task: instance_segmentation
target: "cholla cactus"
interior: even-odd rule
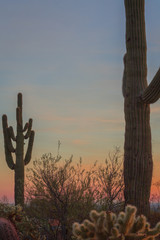
[[[17,220],[18,222],[21,221],[24,216],[24,212],[22,207],[20,206],[22,205],[16,205],[16,206],[8,204],[2,203],[0,203],[0,216],[9,220],[16,225]]]
[[[84,220],[82,224],[76,223],[73,224],[73,233],[76,238],[80,240],[84,239],[93,240],[108,240],[106,239],[113,240],[154,240],[156,236],[160,235],[160,222],[156,224],[156,228],[150,229],[150,225],[147,221],[145,216],[141,215],[137,217],[136,216],[136,211],[137,211],[136,207],[130,205],[126,205],[125,212],[120,212],[118,216],[111,212],[107,212],[107,213],[103,211],[99,213],[94,210],[91,211],[90,214],[91,221],[87,220]]]
[[[18,233],[19,238],[29,240],[29,239],[36,240],[44,240],[46,239],[45,236],[41,236],[40,229],[38,223],[34,218],[29,218],[26,213],[21,206],[21,205],[12,206],[8,204],[0,203],[0,217],[1,215],[0,222],[1,220],[1,218],[6,219],[6,221],[11,222],[15,227]],[[0,230],[0,240],[4,240],[1,237],[1,229]],[[0,228],[3,228],[2,227],[2,223],[1,221],[0,223]],[[13,240],[16,238],[7,238],[9,239],[7,240],[11,239]],[[8,239],[6,238],[4,238],[4,239]]]

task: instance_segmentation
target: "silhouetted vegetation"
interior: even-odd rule
[[[23,105],[22,100],[22,95],[20,92],[17,97],[16,119],[17,121],[17,134],[15,137],[14,131],[12,126],[8,126],[7,116],[5,115],[2,116],[2,120],[3,130],[4,140],[5,156],[8,167],[15,172],[15,192],[14,190],[15,198],[15,205],[20,204],[22,207],[24,204],[24,166],[28,164],[30,162],[31,158],[32,151],[35,132],[32,129],[32,119],[31,119],[26,123],[24,127],[23,127],[22,106]],[[25,139],[28,139],[28,147],[26,153],[24,157],[24,145]],[[15,154],[16,158],[14,162],[13,154]],[[16,147],[15,148],[12,142],[12,141],[15,142]]]
[[[139,214],[143,214],[149,217],[150,205],[149,201],[150,195],[152,177],[153,165],[152,154],[151,139],[150,116],[150,104],[154,103],[160,98],[160,68],[157,72],[150,84],[147,83],[147,46],[146,41],[145,18],[145,0],[124,0],[126,19],[126,53],[124,57],[123,92],[124,100],[125,126],[124,162],[124,180],[125,186],[124,191],[125,203],[135,205],[137,208]]]
[[[113,211],[117,200],[122,200],[123,188],[123,183],[122,160],[120,156],[118,148],[112,153],[109,156],[103,165],[98,166],[96,162],[87,170],[81,159],[80,159],[78,163],[74,163],[72,157],[67,160],[63,160],[61,156],[53,157],[52,154],[45,154],[40,159],[33,161],[33,168],[28,169],[27,174],[27,182],[26,186],[27,200],[27,205],[26,212],[31,218],[36,217],[38,220],[44,233],[56,238],[55,233],[49,226],[48,223],[49,219],[54,219],[58,221],[61,228],[63,238],[67,234],[67,239],[70,239],[72,233],[71,228],[74,221],[82,221],[83,219],[88,217],[89,212],[93,209],[101,210],[104,209],[112,209]],[[103,188],[101,187],[103,181]]]

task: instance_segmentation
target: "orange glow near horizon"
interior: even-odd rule
[[[7,180],[6,178],[6,174],[4,171],[2,175],[1,176],[0,187],[1,191],[0,194],[0,198],[1,200],[3,196],[7,196],[7,198],[11,204],[12,203],[14,202],[14,172],[9,169],[7,171]],[[151,192],[151,196],[152,196],[157,193],[158,195],[157,187],[153,184],[156,182],[160,181],[159,173],[160,171],[160,163],[157,156],[154,161],[154,168],[152,181]],[[82,158],[82,165],[83,167],[84,165],[86,170],[93,166],[94,162],[92,161],[87,161],[91,163],[85,164],[85,163]],[[32,167],[31,164],[30,167]]]

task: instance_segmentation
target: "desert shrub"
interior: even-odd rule
[[[82,220],[89,217],[89,212],[93,209],[100,210],[107,209],[105,210],[114,209],[116,202],[121,200],[123,189],[123,174],[121,164],[122,166],[119,149],[116,148],[112,155],[111,153],[103,165],[98,166],[97,162],[92,165],[89,169],[85,169],[85,166],[80,158],[79,163],[73,163],[73,159],[63,160],[59,154],[55,157],[50,154],[44,154],[40,159],[36,159],[33,163],[33,167],[27,170],[27,182],[26,189],[28,205],[26,209],[27,213],[31,218],[35,217],[39,221],[39,225],[42,231],[51,238],[57,239],[59,232],[53,231],[53,227],[48,224],[49,219],[58,221],[60,226],[61,235],[65,238],[70,239],[72,232],[71,226],[73,222]]]
[[[108,156],[105,161],[105,163],[98,166],[97,169],[96,175],[97,181],[96,186],[98,191],[99,197],[99,206],[100,204],[99,210],[103,210],[118,211],[123,207],[123,204],[121,204],[123,201],[123,194],[124,186],[122,157],[120,153],[120,149],[117,147],[115,147],[114,151],[108,154]]]
[[[71,234],[71,226],[73,222],[77,219],[82,219],[88,216],[88,209],[91,209],[95,207],[95,203],[96,191],[93,187],[95,179],[94,177],[95,167],[95,163],[90,170],[85,170],[82,164],[81,158],[77,164],[73,164],[72,157],[68,160],[62,160],[60,156],[54,157],[50,154],[44,154],[40,160],[35,160],[33,164],[33,168],[28,169],[27,178],[28,180],[26,192],[30,208],[28,212],[30,211],[31,216],[36,215],[39,219],[43,218],[46,223],[50,219],[55,219],[59,221],[61,226],[62,232],[63,237],[66,237],[66,231],[69,238]],[[44,225],[43,229],[48,230]],[[50,234],[53,234],[50,228]]]

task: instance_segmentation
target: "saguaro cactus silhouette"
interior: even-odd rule
[[[22,95],[20,92],[18,95],[18,99],[16,112],[17,128],[17,136],[15,136],[13,129],[13,127],[8,127],[7,118],[6,114],[2,116],[2,120],[4,139],[5,154],[6,160],[7,163],[9,168],[15,171],[15,205],[20,204],[22,207],[24,204],[24,166],[28,164],[30,162],[31,158],[33,144],[35,132],[32,129],[32,119],[31,119],[26,123],[24,127],[23,128],[22,109]],[[29,139],[28,143],[28,147],[26,153],[24,158],[24,141],[25,139]],[[14,160],[12,154],[14,152],[16,157],[14,162]],[[15,141],[16,145],[15,149],[12,142],[13,141]]]
[[[153,161],[152,160],[151,138],[150,119],[150,104],[156,102],[160,96],[160,68],[149,85],[147,85],[147,63],[146,52],[147,50],[145,26],[145,0],[124,0],[126,16],[126,53],[124,57],[123,91],[124,101],[124,108],[126,125],[125,128],[124,161],[124,176],[125,188],[124,192],[126,204],[131,204],[136,206],[139,213],[143,213],[148,217],[150,208],[149,203],[150,191],[152,176]]]

